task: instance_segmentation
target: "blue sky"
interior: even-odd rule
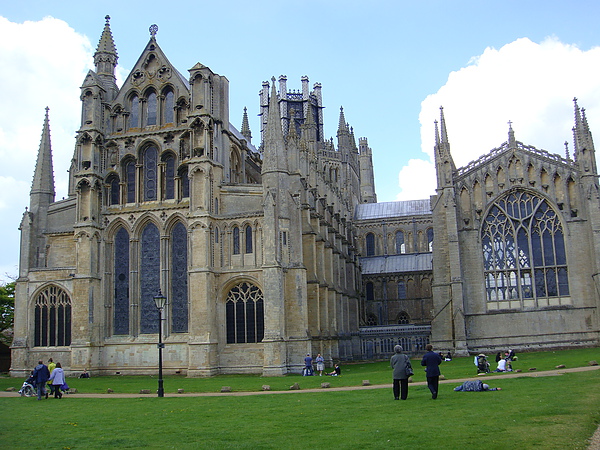
[[[66,175],[80,118],[79,87],[87,70],[93,67],[91,57],[100,37],[106,13],[111,16],[111,27],[119,55],[119,75],[122,80],[132,68],[149,38],[148,26],[158,24],[157,41],[173,65],[184,74],[198,61],[230,81],[230,122],[240,128],[244,105],[248,108],[254,144],[259,145],[258,95],[262,82],[286,74],[289,89],[300,89],[302,75],[322,84],[326,136],[336,136],[340,105],[357,137],[367,137],[373,151],[378,201],[427,197],[434,192],[431,158],[434,123],[443,104],[454,158],[460,166],[506,141],[509,119],[519,140],[554,153],[564,153],[564,140],[572,142],[572,99],[575,95],[587,110],[592,131],[600,128],[600,35],[600,2],[590,1],[381,1],[261,2],[224,0],[220,2],[186,2],[180,11],[167,9],[168,2],[103,1],[91,6],[87,2],[53,1],[11,2],[0,7],[0,78],[6,95],[0,113],[0,230],[5,244],[0,259],[0,280],[17,274],[19,222],[27,204],[45,108],[49,105],[58,199],[66,195]]]

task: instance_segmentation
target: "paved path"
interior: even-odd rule
[[[339,391],[358,390],[382,389],[386,388],[391,389],[393,384],[383,384],[381,385],[336,387],[278,391],[267,391],[233,392],[223,393],[219,392],[189,393],[180,394],[174,393],[165,393],[165,397],[207,397],[230,396],[245,396],[279,394],[292,394]],[[524,377],[534,377],[557,376],[567,373],[589,371],[600,369],[600,366],[585,366],[583,367],[559,369],[547,371],[535,371],[504,373],[496,375],[491,375],[445,380],[440,380],[440,384],[453,384],[458,385],[467,380],[479,379],[484,380],[491,380]],[[151,394],[129,394],[119,393],[103,394],[83,393],[71,394],[62,398],[136,398],[154,396],[155,393],[153,389]],[[5,397],[14,397],[19,394],[16,392],[0,392],[0,398]],[[426,385],[426,381],[410,383],[414,386]],[[289,382],[293,383],[292,378]]]

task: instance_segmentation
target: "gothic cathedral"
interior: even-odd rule
[[[17,288],[11,374],[22,377],[40,358],[60,360],[69,373],[88,369],[97,374],[150,374],[156,371],[158,334],[165,344],[165,372],[203,377],[223,373],[258,373],[269,376],[301,371],[304,355],[321,353],[327,362],[383,356],[399,341],[416,353],[427,343],[461,354],[511,347],[525,349],[599,344],[600,197],[594,147],[584,111],[575,104],[574,155],[563,157],[517,142],[511,126],[507,142],[463,168],[454,167],[443,112],[436,133],[437,192],[429,200],[377,203],[371,152],[366,138],[356,139],[341,109],[336,144],[324,136],[321,85],[302,78],[301,90],[288,92],[286,76],[263,83],[260,93],[261,143],[255,148],[245,110],[239,132],[229,121],[228,79],[197,62],[186,77],[172,66],[156,41],[157,26],[150,27],[150,40],[120,89],[116,83],[117,53],[108,17],[94,57],[95,70],[88,73],[81,88],[82,113],[69,173],[68,198],[56,201],[48,109],[46,113],[30,198],[21,222],[21,254]],[[154,298],[163,295],[168,300],[159,313]]]

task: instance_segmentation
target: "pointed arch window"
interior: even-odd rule
[[[189,198],[189,185],[188,170],[187,166],[184,166],[179,169],[178,174],[180,179],[181,191],[181,198]]]
[[[246,282],[242,282],[230,290],[227,296],[226,303],[226,331],[228,344],[239,343],[254,343],[261,342],[264,337],[264,309],[263,294],[261,290],[253,284]]]
[[[188,273],[187,269],[188,261],[187,231],[184,225],[179,221],[174,227],[171,234],[171,266],[172,270],[171,279],[172,331],[175,333],[188,332]]]
[[[232,235],[233,253],[234,255],[239,254],[240,254],[240,234],[239,229],[238,227],[234,227],[232,231]]]
[[[365,238],[366,244],[366,256],[374,256],[375,254],[375,237],[373,233],[368,233]]]
[[[406,283],[402,280],[398,282],[398,287],[397,285],[398,291],[398,299],[405,299],[407,298],[407,294]]]
[[[159,279],[160,275],[160,235],[157,227],[152,223],[148,223],[144,228],[141,234],[140,245],[140,307],[140,333],[158,333],[158,311],[154,302],[154,298],[160,287]]]
[[[129,312],[130,308],[129,297],[129,251],[130,241],[129,234],[125,228],[120,227],[115,236],[114,245],[114,297],[113,320],[113,333],[116,335],[125,335],[129,334]]]
[[[174,92],[170,90],[165,93],[164,108],[164,123],[169,124],[174,122]]]
[[[131,98],[130,105],[129,128],[135,128],[139,127],[139,100],[138,96],[134,94]]]
[[[108,201],[109,205],[118,205],[120,202],[120,184],[118,176],[114,175],[109,178],[108,182],[109,190],[108,197]]]
[[[38,294],[35,302],[34,325],[34,346],[69,346],[71,343],[71,300],[68,294],[64,290],[57,286],[52,285],[47,287]]]
[[[175,159],[173,155],[169,154],[164,158],[165,166],[165,199],[175,199]]]
[[[527,191],[517,190],[506,195],[495,202],[482,223],[482,244],[486,293],[488,302],[508,301],[512,309],[518,305],[537,306],[542,298],[569,296],[568,270],[562,226],[558,216],[545,199]],[[547,301],[541,304],[547,305]]]
[[[410,317],[409,315],[406,311],[402,311],[398,314],[397,319],[397,323],[401,325],[405,325],[410,324]]]
[[[245,253],[252,253],[253,251],[253,237],[252,228],[249,224],[245,229]]]
[[[144,201],[151,201],[157,199],[157,164],[158,152],[156,146],[149,146],[144,150],[143,159],[144,187]]]
[[[150,126],[151,125],[157,125],[157,96],[155,92],[150,92],[147,97],[147,110],[146,125]]]
[[[134,203],[136,200],[136,180],[135,182],[136,174],[136,163],[132,160],[126,161],[125,167],[126,187],[127,191],[126,193],[127,203]]]
[[[397,231],[395,236],[396,246],[396,253],[398,254],[402,254],[406,253],[406,249],[404,232],[402,231]]]
[[[433,238],[434,240],[433,228],[428,228],[426,232],[428,245],[428,251],[432,252],[433,250]]]
[[[374,301],[374,286],[372,282],[368,282],[365,286],[366,298],[367,301]]]

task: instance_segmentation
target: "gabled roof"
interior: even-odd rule
[[[371,203],[365,203],[357,205],[355,212],[355,220],[365,220],[396,217],[402,216],[423,215],[431,215],[430,199],[424,199],[422,200],[416,200],[389,202]]]
[[[368,275],[394,273],[419,272],[428,271],[432,271],[432,253],[421,253],[417,254],[406,254],[386,256],[366,257],[361,257],[360,261],[362,268],[362,275]]]

